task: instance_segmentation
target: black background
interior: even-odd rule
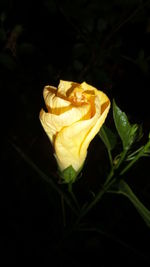
[[[57,86],[60,79],[81,82],[85,81],[99,89],[105,91],[112,102],[113,97],[121,109],[127,113],[132,123],[139,123],[143,125],[144,133],[144,141],[146,141],[150,126],[149,114],[150,60],[150,1],[130,0],[103,1],[94,0],[70,1],[65,0],[21,1],[0,1],[0,16],[1,20],[0,33],[0,76],[1,104],[1,154],[2,158],[1,177],[1,216],[2,264],[9,264],[38,263],[42,265],[71,266],[111,266],[125,266],[139,263],[146,267],[150,261],[149,250],[150,231],[129,201],[119,196],[106,195],[102,200],[101,204],[94,209],[87,218],[88,222],[98,226],[102,232],[77,232],[63,238],[64,233],[60,203],[58,196],[46,182],[42,180],[39,176],[14,148],[13,143],[24,153],[41,169],[50,176],[56,176],[56,163],[52,154],[52,149],[39,121],[39,111],[44,105],[42,94],[43,87],[48,84]],[[87,161],[82,179],[74,185],[81,202],[86,198],[88,189],[95,190],[103,181],[103,173],[108,170],[107,161],[107,154],[101,141],[96,137],[90,146]],[[145,205],[150,208],[149,158],[139,161],[128,174],[126,179]],[[113,127],[111,110],[106,123]]]

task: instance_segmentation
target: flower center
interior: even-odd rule
[[[83,92],[83,90],[79,88],[75,88],[72,92],[69,97],[69,100],[75,105],[80,105],[84,103],[87,103],[88,101],[86,97]]]

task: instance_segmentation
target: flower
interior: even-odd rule
[[[71,166],[77,174],[82,167],[84,162],[87,155],[87,150],[89,145],[91,141],[95,136],[98,132],[103,124],[107,116],[110,106],[110,101],[108,97],[103,92],[98,90],[92,86],[84,82],[80,84],[74,82],[61,80],[58,86],[58,88],[48,85],[44,87],[43,94],[47,110],[47,113],[42,109],[40,112],[40,121],[54,148],[54,154],[58,164],[60,171],[62,172]]]

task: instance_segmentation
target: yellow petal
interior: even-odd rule
[[[91,141],[95,136],[104,122],[108,113],[110,106],[110,102],[107,96],[103,92],[98,90],[94,87],[84,82],[80,84],[69,81],[62,81],[61,79],[58,89],[52,86],[45,86],[43,94],[46,106],[47,106],[48,112],[46,112],[42,109],[40,113],[40,118],[42,125],[54,147],[55,151],[55,156],[61,171],[71,165],[77,172],[83,164],[87,154],[87,150],[89,145]]]
[[[57,92],[57,88],[56,87],[47,85],[46,87],[45,85],[43,92],[43,96],[46,103],[48,101],[47,98],[50,92],[50,94],[56,94]]]
[[[101,91],[90,85],[85,82],[81,83],[81,86],[84,91],[90,91],[88,92],[92,91],[90,92],[94,91],[96,96],[97,95],[98,95],[101,105],[102,105],[108,101],[109,100],[106,94]]]
[[[51,142],[52,142],[53,138],[54,134],[55,136],[56,131],[55,129],[51,127],[51,123],[50,125],[47,117],[48,112],[47,114],[42,108],[39,115],[39,116],[41,123],[43,127]]]
[[[66,111],[70,108],[71,103],[68,101],[62,98],[58,97],[57,96],[57,89],[55,87],[49,86],[45,86],[44,89],[43,94],[46,106],[49,112],[56,114],[57,114],[57,115],[62,113]]]
[[[59,97],[59,95],[61,96],[68,97],[69,93],[70,95],[70,91],[72,91],[75,87],[79,86],[79,84],[74,82],[68,81],[66,81],[60,80],[60,82],[58,86],[58,91],[57,93]]]
[[[82,145],[80,151],[81,155],[82,154],[86,153],[87,149],[89,145],[89,144],[94,137],[99,131],[105,121],[106,118],[110,108],[110,102],[109,99],[106,103],[105,109],[97,121],[93,128],[91,128],[91,132],[90,130],[88,134],[85,139],[85,140]]]
[[[103,116],[101,118],[100,113],[100,105],[98,97],[96,97],[95,101],[96,113],[91,119],[77,122],[65,128],[64,128],[57,134],[54,145],[55,149],[55,156],[59,165],[61,170],[65,169],[66,168],[71,165],[72,165],[77,172],[82,165],[86,157],[87,153],[87,149],[91,140],[92,140],[99,130],[103,123],[105,119],[109,109],[109,105],[105,112],[103,112]]]
[[[52,143],[55,136],[62,128],[72,124],[76,122],[76,121],[89,119],[91,116],[91,108],[89,104],[86,104],[79,107],[73,107],[69,110],[59,115],[54,114],[46,112],[42,109],[40,113],[40,118],[42,125],[45,130],[51,141]]]

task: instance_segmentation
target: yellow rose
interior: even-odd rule
[[[107,116],[110,106],[110,102],[108,97],[103,92],[98,90],[92,86],[84,82],[80,84],[74,82],[66,81],[61,80],[58,86],[58,89],[52,86],[45,86],[44,89],[43,94],[45,102],[47,109],[47,113],[42,109],[40,112],[40,119],[41,123],[51,142],[54,148],[55,154],[56,159],[61,172],[62,172],[67,168],[71,166],[77,173],[81,168],[85,160],[87,154],[87,150],[89,145],[91,141],[95,136],[98,132],[103,124]]]

